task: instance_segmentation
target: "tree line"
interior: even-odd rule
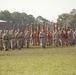
[[[49,21],[46,19],[45,20],[42,16],[38,16],[35,20],[35,17],[32,15],[27,15],[26,13],[22,12],[23,13],[17,12],[10,13],[8,10],[3,10],[5,11],[0,11],[0,20],[12,21],[13,22],[13,26],[14,24],[15,26],[25,24],[23,25],[34,23],[32,24],[41,23],[39,21],[43,20],[41,21],[46,22],[51,22]]]
[[[72,11],[68,13],[64,13],[58,16],[57,21],[58,26],[61,28],[63,28],[65,22],[68,29],[74,29],[72,30],[76,29],[76,9],[73,9]]]
[[[3,10],[5,11],[0,11],[0,18],[1,20],[12,21],[15,26],[17,26],[19,24],[20,25],[25,24],[23,25],[34,23],[34,24],[39,23],[46,23],[52,25],[52,21],[51,23],[50,21],[46,19],[41,16],[38,16],[36,19],[33,15],[29,15],[24,12],[20,13],[21,12],[13,12],[11,13],[7,10]],[[76,9],[73,9],[72,11],[68,13],[64,13],[58,16],[57,21],[57,23],[58,27],[63,28],[65,22],[67,27],[67,28],[71,29],[69,28],[74,29],[76,29]]]

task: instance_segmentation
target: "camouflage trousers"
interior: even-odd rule
[[[49,46],[53,45],[52,44],[52,38],[50,38],[49,42]]]
[[[4,50],[8,50],[9,48],[9,44],[8,40],[3,40],[3,42]]]
[[[3,49],[2,40],[1,38],[0,40],[0,50],[2,50]]]
[[[33,38],[32,43],[32,45],[36,45],[36,38]]]
[[[69,41],[69,45],[73,45],[73,38],[69,38],[68,43]]]
[[[25,40],[25,45],[28,49],[30,43],[30,39],[28,38],[26,39]]]
[[[40,38],[40,43],[42,48],[45,48],[46,44],[46,38],[44,37],[45,38]]]
[[[74,38],[73,41],[76,46],[76,38]]]
[[[54,44],[56,47],[59,46],[59,39],[56,38]]]
[[[21,37],[20,39],[17,39],[17,48],[20,49],[21,49],[22,41]]]
[[[62,47],[64,44],[64,38],[60,38],[59,41],[59,43]]]
[[[15,39],[11,39],[11,49],[14,49],[15,47]]]

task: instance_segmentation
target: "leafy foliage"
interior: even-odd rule
[[[30,15],[25,14],[27,13],[21,12],[23,13],[17,12],[10,13],[8,10],[3,10],[5,11],[0,11],[0,18],[1,20],[12,21],[16,28],[19,24],[21,26],[23,23],[25,27],[26,24],[29,24],[29,26],[32,22],[32,24],[41,23],[46,23],[50,25],[51,24],[53,23],[49,21],[41,16],[38,16],[35,20],[35,17],[34,16],[30,14]],[[67,28],[71,29],[69,28],[76,29],[76,9],[74,9],[69,13],[64,13],[58,16],[57,21],[58,26],[61,28],[63,28],[64,24],[65,22],[67,27]]]
[[[12,21],[16,28],[19,24],[21,27],[22,24],[27,25],[25,24],[37,23],[37,19],[35,19],[33,15],[27,15],[26,13],[22,12],[23,13],[17,12],[10,13],[10,12],[6,10],[4,11],[0,11],[0,18],[1,20]],[[42,17],[41,18],[46,22],[51,22],[47,20]]]
[[[57,22],[59,27],[62,28],[64,25],[65,22],[67,24],[67,28],[71,29],[69,28],[73,29],[76,29],[76,9],[74,9],[69,13],[64,13],[58,16]]]

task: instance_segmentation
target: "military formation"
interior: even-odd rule
[[[17,49],[21,50],[23,47],[29,48],[30,45],[36,46],[37,45],[41,46],[41,48],[46,48],[44,47],[54,45],[55,47],[62,46],[67,45],[65,46],[72,45],[70,46],[75,45],[76,45],[76,30],[72,30],[72,29],[64,31],[66,30],[62,29],[57,29],[59,30],[55,29],[56,30],[51,32],[49,29],[49,27],[46,31],[43,24],[40,31],[34,30],[36,31],[29,31],[29,29],[27,26],[25,32],[24,33],[19,30],[14,30],[16,31],[12,30],[11,31],[7,30],[2,30],[0,33],[0,50],[5,50],[6,51],[10,49],[14,50]]]

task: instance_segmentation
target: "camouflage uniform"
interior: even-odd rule
[[[67,47],[68,45],[68,32],[66,32],[68,31],[64,32],[64,42]]]
[[[9,48],[8,44],[9,45],[8,39],[9,41],[8,35],[6,31],[4,31],[4,33],[2,37],[3,41],[4,50],[6,50],[6,52]]]
[[[15,47],[15,35],[12,31],[11,38],[11,49],[14,49]]]
[[[21,38],[22,36],[21,41],[21,48],[23,48],[24,44],[24,36],[22,32],[21,33]]]
[[[17,47],[20,51],[22,44],[22,35],[19,30],[16,35],[17,45]]]
[[[28,49],[30,42],[30,32],[28,31],[27,30],[24,36],[25,40],[25,45]]]
[[[15,29],[15,48],[17,48],[17,35],[18,33]]]
[[[36,32],[36,45],[40,45],[39,36],[39,32],[37,30]]]
[[[59,33],[57,31],[57,29],[54,34],[54,41],[55,39],[54,44],[56,47],[59,46]]]
[[[40,40],[40,45],[41,43],[42,48],[45,48],[46,44],[46,36],[47,36],[45,31],[41,31],[43,32],[40,32],[39,36]]]
[[[3,48],[2,41],[2,32],[0,32],[0,50],[4,49]]]
[[[68,34],[69,44],[72,45],[73,45],[73,33],[71,29]]]
[[[32,39],[33,45],[36,45],[36,32],[34,32],[33,37],[33,41]]]
[[[7,31],[8,41],[8,47],[10,50],[11,46],[11,42],[10,37],[11,39],[10,33],[11,32]]]
[[[76,29],[73,34],[73,39],[75,45],[76,43]]]

